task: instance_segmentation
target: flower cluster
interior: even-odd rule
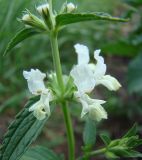
[[[31,69],[31,71],[27,72],[29,71],[23,71],[24,78],[27,80],[28,84],[29,91],[34,95],[40,95],[40,100],[34,104],[29,108],[30,113],[31,112],[33,111],[34,116],[39,120],[42,120],[47,116],[45,115],[50,116],[50,109],[49,102],[53,100],[53,96],[51,90],[47,89],[44,84],[44,81],[43,81],[46,76],[46,74],[42,73],[40,70],[36,69]]]
[[[119,82],[113,77],[109,75],[105,75],[106,73],[106,65],[102,56],[98,55],[100,54],[100,50],[96,50],[94,53],[94,57],[96,61],[96,64],[90,63],[88,62],[90,61],[89,52],[88,48],[85,46],[80,44],[76,44],[75,47],[76,52],[78,56],[78,64],[74,66],[70,73],[71,77],[73,78],[73,82],[76,87],[76,89],[73,93],[77,100],[81,103],[83,107],[81,115],[82,118],[86,115],[87,115],[92,119],[98,121],[99,121],[103,119],[107,119],[107,113],[103,107],[101,106],[106,102],[102,100],[94,99],[90,98],[88,94],[89,93],[98,85],[101,84],[108,88],[109,90],[114,91],[118,90],[121,86]],[[40,100],[34,104],[34,105],[29,108],[29,111],[33,111],[34,116],[38,119],[41,120],[45,118],[47,116],[45,115],[50,116],[50,108],[49,103],[54,100],[53,95],[54,97],[58,96],[53,94],[51,90],[46,88],[44,83],[43,81],[46,76],[47,75],[43,73],[37,69],[36,70],[32,69],[29,72],[25,71],[23,73],[24,77],[27,81],[28,83],[28,87],[30,91],[33,95],[40,95]]]
[[[100,84],[101,84],[108,88],[109,90],[114,91],[118,90],[121,86],[119,82],[113,77],[109,75],[105,75],[106,73],[106,64],[104,63],[104,59],[103,57],[98,54],[100,54],[100,50],[98,50],[94,51],[94,57],[96,61],[96,64],[90,63],[88,62],[90,61],[89,52],[88,48],[85,46],[80,44],[76,44],[75,47],[76,52],[78,57],[78,64],[74,66],[70,73],[72,77],[77,88],[77,90],[74,94],[75,96],[82,105],[83,107],[81,115],[81,117],[84,117],[88,112],[89,117],[94,120],[99,121],[102,119],[107,119],[107,114],[105,110],[101,105],[105,103],[105,101],[96,99],[91,99],[88,95],[87,93],[90,93],[94,88],[96,86]]]
[[[36,28],[42,31],[49,31],[51,28],[51,24],[52,26],[51,22],[53,19],[54,16],[54,18],[56,17],[56,13],[55,12],[53,16],[51,21],[51,14],[49,9],[49,5],[48,3],[44,3],[46,4],[39,5],[36,9],[40,16],[40,17],[37,16],[31,13],[30,11],[26,10],[24,15],[23,16],[21,20],[25,25],[27,27],[31,27]],[[77,8],[78,7],[74,5],[74,4],[70,2],[71,3],[66,3],[64,4],[62,9],[61,9],[60,13],[70,13],[74,12]]]

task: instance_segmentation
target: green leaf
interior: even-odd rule
[[[94,145],[96,141],[96,125],[94,121],[88,118],[86,121],[86,122],[83,134],[83,139],[85,146],[86,146],[90,147]]]
[[[111,140],[107,135],[103,134],[100,135],[100,136],[102,140],[106,146],[110,144]]]
[[[56,25],[59,26],[63,26],[68,24],[80,22],[84,21],[99,20],[115,21],[123,22],[127,22],[129,20],[121,18],[113,17],[106,13],[100,12],[94,12],[92,13],[74,13],[60,14],[56,16]]]
[[[103,53],[104,51],[104,54],[114,55],[126,57],[134,57],[138,54],[139,50],[139,48],[137,46],[133,45],[128,42],[124,40],[117,40],[119,41],[114,42],[116,41],[109,42],[105,44],[103,44],[102,48],[101,46]]]
[[[4,53],[4,55],[5,55],[18,44],[24,40],[32,36],[40,33],[40,32],[32,28],[26,28],[22,30],[17,33],[11,40],[8,44]]]
[[[142,154],[139,152],[132,150],[128,149],[130,150],[120,149],[119,149],[115,148],[117,149],[112,149],[112,152],[116,155],[120,157],[132,157],[130,158],[135,157],[142,157]]]
[[[1,150],[2,156],[1,160],[18,160],[22,155],[28,148],[28,147],[37,137],[40,133],[44,125],[47,120],[47,118],[41,121],[38,120],[34,117],[32,112],[29,112],[29,107],[33,104],[38,100],[39,100],[39,97],[35,97],[29,101],[23,110],[17,115],[15,120],[14,121],[9,127],[8,131],[5,136]]]
[[[59,156],[52,151],[44,147],[40,146],[35,146],[37,147],[34,147],[28,150],[20,159],[21,160],[61,160],[60,156]]]
[[[142,5],[142,1],[140,0],[125,0],[125,2],[131,5],[136,7],[137,5],[137,7]]]
[[[122,137],[125,138],[135,136],[137,132],[137,124],[136,123],[132,126],[131,130],[130,128],[129,131]]]
[[[142,157],[142,153],[138,152],[139,151],[129,150],[129,156],[127,157]]]
[[[141,95],[142,95],[142,64],[141,66],[142,62],[142,54],[141,54],[137,56],[130,64],[128,68],[128,76],[127,74],[128,78],[128,91],[131,93],[137,93]]]

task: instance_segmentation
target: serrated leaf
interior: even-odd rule
[[[9,127],[8,131],[5,136],[1,150],[2,156],[1,160],[19,160],[22,155],[28,148],[28,147],[37,137],[40,133],[47,119],[47,118],[41,121],[38,120],[34,117],[32,112],[29,112],[29,107],[33,104],[38,100],[39,100],[39,97],[35,97],[29,101],[23,110],[17,115],[15,120],[13,122]]]
[[[5,55],[18,44],[24,40],[32,36],[40,33],[40,32],[32,28],[26,28],[22,30],[17,33],[11,40],[8,44],[4,53],[4,55]]]
[[[137,132],[137,124],[135,123],[132,127],[123,137],[123,138],[132,137],[130,136],[135,136]]]
[[[60,14],[56,16],[56,25],[59,26],[63,26],[68,24],[80,22],[85,21],[101,20],[114,21],[125,22],[129,20],[121,18],[113,17],[110,15],[106,13],[100,12],[94,12],[92,13],[72,13]]]
[[[107,135],[103,134],[101,134],[100,137],[106,146],[110,144],[111,140]]]
[[[55,153],[47,148],[46,148],[42,146],[37,146],[35,147],[34,147],[28,150],[20,159],[21,160],[61,160],[61,158]]]
[[[93,146],[95,144],[96,140],[96,125],[94,121],[88,118],[86,121],[84,130],[83,135],[83,139],[85,146]]]

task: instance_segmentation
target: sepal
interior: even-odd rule
[[[42,5],[41,5],[36,8],[39,13],[42,17],[46,25],[48,26],[49,30],[53,28],[52,23],[52,22],[49,10],[49,4],[47,3]]]
[[[26,27],[31,27],[44,31],[48,30],[47,29],[47,28],[44,22],[39,18],[33,14],[28,10],[27,9],[21,20],[21,22],[23,22],[24,23]]]

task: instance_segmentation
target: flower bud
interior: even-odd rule
[[[49,10],[49,4],[47,3],[45,4],[43,4],[37,7],[37,10],[42,17],[44,21],[44,22],[48,27],[50,30],[52,27],[52,22]]]
[[[25,14],[24,16],[23,14],[22,20],[25,21],[31,21],[31,18],[29,14]]]
[[[77,7],[72,3],[68,3],[66,7],[67,7],[67,13],[70,13],[74,11]]]
[[[45,14],[48,14],[49,8],[49,4],[47,3],[42,5],[41,5],[37,7],[37,11],[42,15],[44,11]]]
[[[21,20],[25,25],[26,27],[29,26],[27,27],[32,27],[37,28],[41,30],[46,30],[47,28],[44,22],[39,18],[33,14],[29,11],[27,10],[25,14],[23,16]]]

